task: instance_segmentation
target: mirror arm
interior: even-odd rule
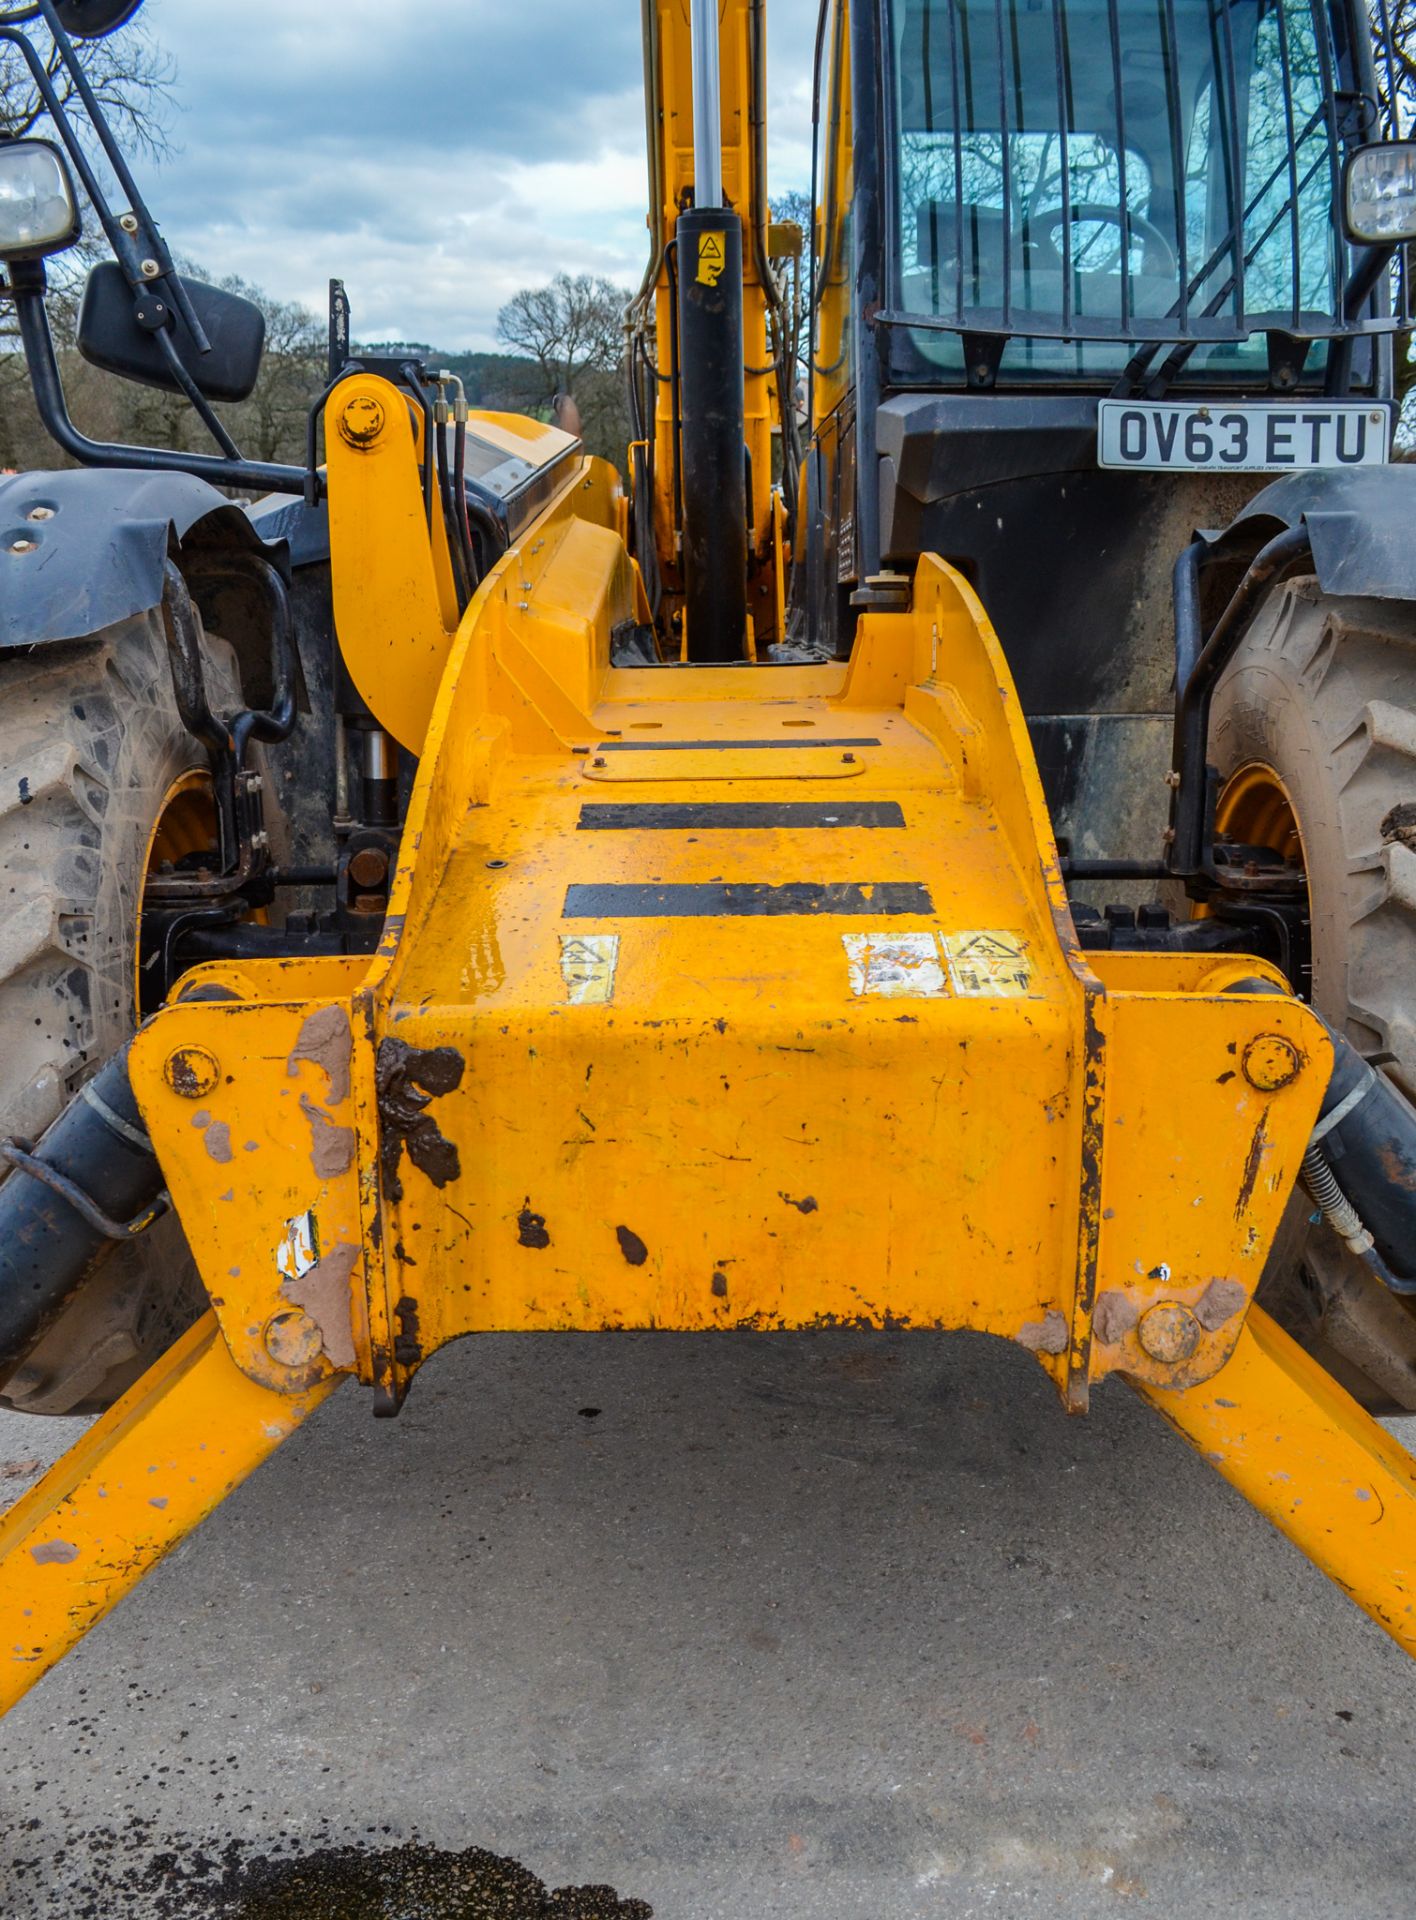
[[[242,458],[240,450],[204,395],[182,361],[168,327],[162,325],[153,331],[173,379],[201,419],[225,456],[238,461]]]
[[[83,466],[184,472],[215,485],[259,493],[269,491],[303,495],[307,487],[304,468],[209,455],[94,441],[81,433],[69,415],[44,301],[45,281],[43,262],[13,262],[6,292],[13,299],[39,417],[53,440]]]
[[[148,246],[172,298],[200,353],[210,352],[210,344],[163,238],[147,208],[121,146],[117,140],[51,0],[37,0],[40,9],[85,110],[141,231],[133,239]],[[140,267],[136,279],[130,269],[128,278],[135,289],[145,284]]]
[[[98,217],[110,244],[131,283],[142,284],[141,257],[138,241],[120,226],[106,200],[101,185],[43,62],[28,36],[11,27],[0,24],[0,43],[8,43],[17,48],[29,69],[34,84],[61,138],[67,154]]]
[[[38,0],[63,62],[121,187],[128,196],[131,210],[139,229],[131,235],[114,215],[101,184],[44,63],[28,36],[0,19],[0,43],[9,43],[18,49],[115,255],[134,291],[151,286],[158,277],[166,282],[171,301],[187,325],[200,352],[211,347],[180,277],[67,35],[50,12],[51,0]],[[144,275],[141,264],[146,257],[155,261],[161,273],[157,276]]]

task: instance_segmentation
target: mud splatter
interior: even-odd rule
[[[311,1162],[314,1171],[320,1179],[330,1179],[345,1173],[353,1163],[356,1143],[353,1129],[338,1125],[303,1092],[300,1097],[301,1109],[309,1122],[312,1136]]]
[[[285,1280],[281,1290],[285,1298],[308,1313],[320,1330],[324,1352],[335,1368],[353,1367],[355,1356],[350,1310],[350,1277],[360,1255],[358,1244],[339,1243],[327,1250],[303,1275]]]
[[[405,1145],[410,1161],[440,1189],[461,1176],[456,1145],[444,1136],[435,1118],[426,1110],[433,1099],[457,1088],[465,1071],[462,1057],[451,1047],[417,1049],[389,1037],[380,1043],[376,1067],[378,1104],[383,1133],[381,1158],[385,1195],[395,1203],[403,1197],[400,1163]]]
[[[287,1060],[287,1075],[297,1077],[300,1061],[308,1061],[323,1069],[328,1079],[327,1099],[331,1105],[338,1105],[349,1096],[352,1053],[352,1035],[347,1011],[343,1006],[333,1005],[317,1009],[306,1018]]]

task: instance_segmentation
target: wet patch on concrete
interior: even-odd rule
[[[93,1877],[67,1894],[64,1909],[70,1920],[113,1920],[116,1915],[145,1915],[151,1920],[654,1920],[650,1905],[597,1884],[551,1890],[523,1864],[475,1846],[456,1852],[427,1847],[415,1839],[388,1847],[330,1846],[296,1854],[279,1850],[266,1853],[232,1840],[213,1845],[185,1839],[150,1852],[158,1838],[143,1821],[145,1832],[113,1847],[119,1836],[98,1831],[70,1837],[69,1866],[76,1847],[92,1853]],[[17,1870],[40,1863],[15,1862]]]

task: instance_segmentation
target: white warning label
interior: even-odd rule
[[[317,1263],[319,1256],[318,1230],[313,1212],[309,1211],[286,1221],[286,1231],[277,1248],[276,1261],[279,1272],[288,1279],[298,1279],[311,1270]]]
[[[984,929],[940,935],[948,965],[949,975],[956,994],[968,997],[1022,997],[1031,991],[1032,970],[1026,938],[1010,930]]]
[[[841,936],[848,960],[852,992],[858,996],[899,997],[937,997],[947,993],[947,983],[933,933],[912,932],[896,934],[848,934]]]
[[[618,934],[573,935],[561,934],[560,939],[560,966],[568,1004],[608,1004],[613,997],[619,942]]]

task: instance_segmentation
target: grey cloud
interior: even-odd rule
[[[141,173],[168,240],[216,274],[238,271],[278,296],[321,307],[330,275],[347,279],[361,332],[427,339],[451,347],[494,344],[495,313],[512,292],[561,270],[600,272],[625,285],[637,282],[645,256],[639,0],[343,0],[339,5],[303,0],[149,0],[141,19],[179,67],[174,157]],[[800,169],[815,0],[768,0],[775,144]]]

